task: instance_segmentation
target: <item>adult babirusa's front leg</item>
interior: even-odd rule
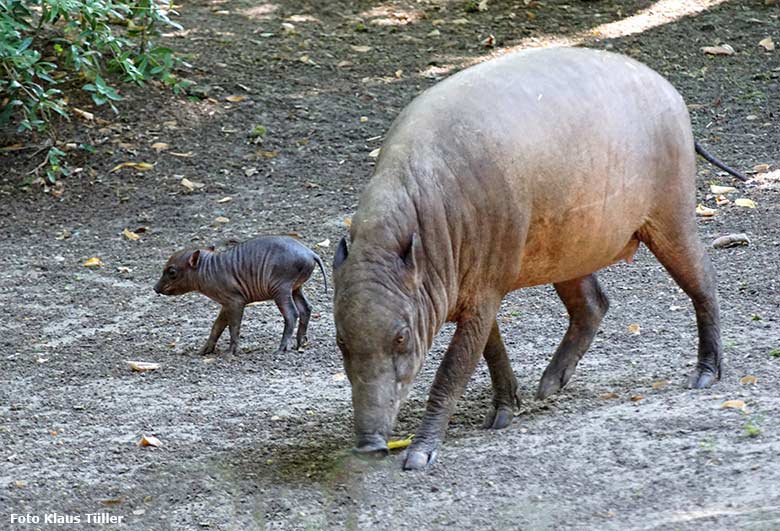
[[[449,420],[457,401],[461,397],[470,378],[485,348],[498,307],[498,301],[486,303],[469,315],[460,319],[450,344],[438,369],[430,391],[425,414],[405,457],[403,465],[404,470],[422,469],[434,461],[439,445],[443,440]]]
[[[511,366],[496,319],[494,319],[488,339],[483,354],[489,369],[494,395],[492,405],[484,420],[483,427],[493,429],[501,429],[510,425],[514,416],[514,408],[515,404],[519,405],[518,386],[516,378]]]
[[[214,353],[218,341],[224,330],[228,324],[227,310],[223,307],[222,307],[218,316],[213,325],[208,339],[204,347],[199,352],[199,354],[204,355]]]

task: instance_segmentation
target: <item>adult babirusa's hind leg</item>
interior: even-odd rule
[[[692,216],[681,219],[664,219],[660,222],[650,222],[638,233],[640,240],[644,242],[680,287],[692,300],[696,315],[699,339],[698,360],[696,368],[690,376],[688,384],[690,388],[703,388],[709,386],[721,377],[722,349],[720,334],[720,322],[715,273],[704,247],[698,237],[694,220]]]
[[[565,386],[573,374],[578,363],[589,347],[608,308],[609,303],[594,274],[554,284],[557,293],[564,304],[569,315],[569,326],[551,361],[542,376],[537,392],[537,398],[545,399]]]
[[[486,416],[483,424],[483,428],[500,429],[507,427],[511,424],[514,414],[514,406],[519,403],[517,380],[511,366],[500,332],[497,322],[494,320],[483,354],[488,366],[491,378],[494,395],[492,405]]]

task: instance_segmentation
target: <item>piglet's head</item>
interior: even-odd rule
[[[154,288],[156,293],[164,295],[181,295],[193,291],[197,289],[198,269],[200,265],[202,254],[209,251],[197,250],[185,250],[174,253],[167,261],[165,265],[161,276]]]

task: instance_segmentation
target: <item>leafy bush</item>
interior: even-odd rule
[[[171,49],[153,45],[161,27],[182,28],[168,17],[172,12],[169,0],[0,0],[0,127],[12,123],[21,131],[45,131],[54,115],[68,116],[68,105],[59,87],[66,85],[87,91],[96,105],[107,104],[116,111],[113,103],[121,97],[106,79],[106,72],[116,73],[122,80],[138,83],[155,78],[180,90],[184,84],[172,73],[178,61]],[[50,181],[66,171],[61,162],[62,152],[53,147],[47,156]]]

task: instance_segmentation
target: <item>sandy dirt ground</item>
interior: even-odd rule
[[[751,172],[758,164],[780,165],[780,55],[757,46],[767,35],[780,39],[780,8],[760,1],[489,1],[486,12],[465,12],[463,1],[196,2],[181,6],[183,31],[168,35],[165,42],[188,54],[196,97],[177,96],[159,87],[124,88],[120,115],[93,108],[106,122],[64,128],[66,139],[95,145],[96,155],[75,161],[80,173],[46,194],[37,186],[18,186],[34,162],[24,154],[3,155],[0,186],[0,529],[254,530],[265,529],[780,530],[780,208],[778,179]],[[543,403],[532,398],[538,381],[566,326],[566,313],[550,286],[523,290],[505,298],[499,320],[524,399],[510,428],[493,432],[479,428],[492,396],[486,366],[480,365],[454,415],[437,464],[422,473],[401,473],[398,454],[378,463],[353,458],[350,393],[334,338],[331,297],[316,272],[307,288],[315,313],[306,351],[274,354],[283,325],[272,302],[247,309],[239,355],[198,356],[218,307],[201,296],[159,297],[151,290],[169,253],[188,245],[224,247],[257,234],[295,232],[319,252],[327,264],[374,165],[371,156],[393,118],[415,95],[450,73],[509,49],[556,44],[584,45],[624,53],[645,62],[669,78],[689,103],[696,137],[722,159],[751,173],[751,183],[739,184],[702,161],[698,177],[699,202],[719,212],[698,226],[703,241],[742,231],[751,238],[750,246],[709,251],[718,273],[725,349],[724,379],[709,390],[691,391],[683,385],[696,357],[696,326],[690,302],[644,247],[633,264],[612,266],[599,277],[613,304],[594,343],[566,390]],[[413,433],[423,413],[427,389],[453,329],[441,331],[396,426],[399,438]],[[709,188],[712,183],[737,186],[729,204],[717,206]],[[699,48],[727,42],[737,51],[732,56],[708,57]],[[109,170],[126,160],[155,163],[151,171]],[[126,360],[160,363],[156,372],[132,373]],[[87,513],[105,513],[122,520],[105,526],[86,522]],[[81,523],[48,524],[45,514],[80,515]],[[138,446],[142,434],[159,438],[160,448]],[[40,516],[38,523],[12,523],[12,514]],[[720,407],[726,400],[743,400],[743,410]],[[735,206],[736,197],[754,200],[756,209]],[[252,140],[257,125],[267,128],[262,144]],[[84,268],[83,261],[98,256],[101,268]],[[201,186],[191,191],[180,184],[184,177]],[[140,234],[138,242],[122,236],[124,228]],[[481,44],[493,34],[495,48]]]

